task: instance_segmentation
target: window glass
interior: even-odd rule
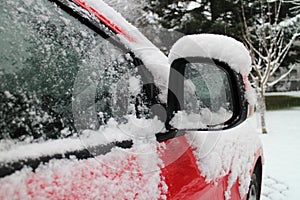
[[[82,129],[97,129],[102,125],[106,123],[109,118],[114,118],[118,121],[122,121],[125,113],[134,113],[134,95],[140,92],[140,78],[130,56],[116,48],[107,41],[67,14],[55,5],[45,0],[30,1],[25,0],[0,1],[0,100],[1,104],[0,111],[0,139],[5,140],[15,139],[19,141],[32,142],[41,140],[61,138],[78,135]]]
[[[212,62],[202,63],[187,63],[185,67],[184,78],[184,109],[176,114],[172,122],[176,128],[207,128],[210,126],[222,126],[222,124],[231,118],[233,109],[232,95],[229,78],[227,73]]]

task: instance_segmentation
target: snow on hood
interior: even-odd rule
[[[163,102],[166,102],[167,96],[167,91],[166,87],[168,83],[169,73],[169,66],[167,57],[148,39],[135,27],[131,24],[116,11],[101,0],[83,0],[86,4],[90,6],[96,10],[109,20],[110,22],[120,28],[125,34],[118,34],[117,36],[123,44],[129,48],[138,58],[142,60],[146,68],[151,72],[154,77],[154,82],[160,89],[162,93],[160,97]]]
[[[175,59],[187,57],[203,57],[220,60],[226,63],[234,70],[239,73],[246,76],[250,74],[251,68],[251,58],[249,52],[242,43],[232,38],[223,35],[207,34],[197,34],[195,35],[191,35],[185,36],[180,39],[175,43],[171,49],[169,57],[169,63],[172,63]]]

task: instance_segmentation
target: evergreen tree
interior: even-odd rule
[[[233,37],[241,41],[243,40],[243,23],[241,9],[241,1],[239,0],[235,1],[223,0],[222,1],[216,0],[190,1],[192,0],[169,0],[165,1],[153,0],[148,0],[148,3],[144,9],[150,16],[156,16],[155,20],[164,28],[181,32],[185,34],[208,33],[225,34]],[[247,22],[250,26],[256,23],[260,15],[261,5],[259,1],[247,0],[243,1]],[[295,16],[296,15],[289,10],[293,5],[290,3],[285,3],[282,7],[279,18],[281,22],[283,19]]]
[[[241,29],[242,25],[239,18],[240,16],[238,2],[226,1],[207,0],[199,2],[195,1],[189,1],[176,0],[172,1],[150,1],[150,5],[144,9],[153,13],[157,14],[157,21],[165,28],[181,32],[185,34],[206,33],[215,33],[224,34],[226,33],[232,35],[232,36],[241,35]]]

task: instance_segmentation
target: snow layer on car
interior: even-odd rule
[[[41,164],[34,172],[29,168],[24,168],[20,171],[18,171],[11,175],[0,179],[0,199],[93,199],[165,199],[165,195],[167,190],[167,186],[160,176],[161,171],[159,167],[162,163],[155,151],[160,145],[153,140],[153,143],[143,142],[136,144],[130,149],[123,149],[116,147],[109,153],[85,160],[70,159],[52,160],[46,164]]]
[[[20,160],[33,159],[38,158],[42,156],[49,156],[57,154],[63,154],[67,152],[72,152],[78,150],[88,149],[96,146],[109,144],[115,142],[121,142],[127,140],[133,140],[134,144],[139,142],[139,140],[143,140],[151,142],[151,140],[155,139],[155,133],[164,130],[164,124],[159,120],[155,117],[154,119],[138,119],[132,115],[127,116],[128,122],[119,124],[112,118],[108,121],[107,125],[102,127],[98,131],[90,130],[86,130],[82,132],[84,133],[78,137],[80,138],[71,138],[52,140],[40,143],[24,144],[7,144],[9,145],[1,144],[4,146],[11,146],[7,149],[3,149],[0,153],[0,163],[4,163],[16,161]]]
[[[263,147],[259,138],[255,129],[250,122],[248,118],[248,120],[236,127],[228,130],[209,132],[193,132],[186,136],[193,150],[199,170],[202,176],[206,177],[206,182],[216,181],[220,178],[229,174],[228,181],[228,187],[224,195],[225,195],[226,199],[230,199],[230,189],[237,180],[239,183],[239,190],[241,198],[245,196],[249,187],[251,177],[250,172],[253,166],[252,166],[255,161],[255,154]]]
[[[191,35],[185,36],[180,39],[175,43],[171,49],[169,57],[169,63],[172,63],[175,59],[179,58],[192,57],[202,57],[214,59],[225,62],[233,69],[237,72],[247,76],[250,72],[251,68],[251,59],[250,55],[248,51],[242,43],[232,38],[223,35],[207,34],[197,34],[195,35]]]
[[[231,113],[225,109],[221,107],[217,112],[212,112],[210,109],[206,108],[201,109],[200,114],[198,113],[188,113],[185,111],[178,111],[174,116],[170,122],[171,125],[176,128],[180,129],[184,129],[207,128],[207,123],[213,124],[219,124],[218,129],[223,127],[222,123],[229,118],[226,116],[231,116]],[[217,125],[213,127],[217,128]]]

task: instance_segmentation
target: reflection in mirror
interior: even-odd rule
[[[185,63],[184,80],[184,96],[183,109],[177,112],[170,123],[174,127],[180,129],[197,129],[213,127],[216,128],[222,128],[223,124],[233,116],[233,100],[229,76],[226,71],[216,65],[213,61],[208,62],[196,63]]]

